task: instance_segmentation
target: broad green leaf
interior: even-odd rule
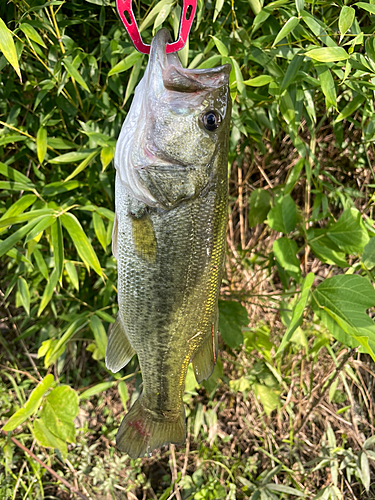
[[[8,210],[4,213],[0,219],[0,221],[11,218],[18,215],[35,202],[37,198],[34,194],[27,194],[29,195],[24,195],[18,200],[11,205]],[[4,229],[0,230],[0,235],[4,230]]]
[[[173,4],[168,2],[161,8],[154,22],[153,30],[153,34],[155,34],[155,30],[162,24],[169,15]]]
[[[369,237],[367,231],[364,226],[360,212],[353,208],[344,211],[338,221],[330,226],[327,232],[327,236],[342,250],[347,253],[356,255],[361,253],[366,245],[369,241]]]
[[[55,267],[56,271],[57,271],[58,279],[60,279],[63,271],[64,252],[63,237],[61,223],[59,218],[52,224],[51,231],[51,236]]]
[[[244,89],[245,87],[243,81],[243,76],[239,65],[237,61],[232,57],[230,58],[232,66],[234,70],[235,76],[235,80],[238,92],[241,93]]]
[[[98,316],[104,321],[110,323],[114,323],[115,321],[115,319],[110,315],[109,314],[102,310],[98,310],[95,312],[97,316]]]
[[[95,233],[98,239],[98,240],[106,252],[107,244],[107,239],[106,230],[103,221],[102,217],[96,212],[93,212],[93,222]]]
[[[53,375],[49,374],[44,378],[32,392],[29,398],[24,407],[20,409],[9,419],[7,423],[2,429],[7,432],[13,430],[24,422],[32,415],[36,412],[40,404],[42,398],[54,381]]]
[[[73,262],[71,261],[66,261],[65,264],[65,270],[66,270],[70,280],[72,284],[77,291],[79,291],[79,280],[77,271],[75,266]]]
[[[369,241],[364,248],[362,257],[362,261],[366,268],[371,269],[375,267],[375,237],[372,237]]]
[[[3,219],[0,220],[0,227],[5,227],[10,226],[14,224],[19,224],[26,221],[31,221],[35,219],[39,219],[43,216],[51,215],[56,212],[52,209],[39,209],[37,210],[33,210],[13,216],[9,218]]]
[[[10,143],[13,143],[27,140],[27,137],[23,135],[17,134],[8,134],[4,136],[1,136],[0,139],[0,146],[6,145]]]
[[[45,279],[48,280],[49,275],[48,274],[48,269],[42,254],[38,248],[35,248],[33,252],[33,256],[40,272]]]
[[[126,404],[129,399],[129,396],[127,386],[124,381],[120,381],[118,385],[118,390],[121,400],[123,407],[125,411],[127,410],[127,406]]]
[[[18,26],[21,30],[26,36],[32,40],[45,48],[47,48],[41,37],[38,33],[33,26],[27,23],[22,23]]]
[[[56,217],[55,216],[47,215],[30,231],[25,239],[25,244],[34,239],[38,238],[38,237],[43,231],[49,227],[56,221]]]
[[[84,328],[87,324],[87,313],[83,313],[76,319],[70,324],[63,334],[54,345],[52,350],[49,354],[49,365],[55,362],[65,349],[67,343],[73,336]]]
[[[259,398],[260,401],[267,416],[268,416],[276,409],[280,406],[280,391],[274,388],[261,384],[257,383],[253,385],[255,395]]]
[[[103,359],[106,351],[107,341],[107,335],[101,320],[94,314],[90,319],[90,327],[94,335],[96,345],[100,352]]]
[[[138,81],[139,74],[142,66],[143,58],[143,54],[142,57],[137,60],[134,65],[131,72],[128,82],[127,86],[123,103],[123,107],[124,106],[131,95]]]
[[[281,95],[280,102],[280,111],[287,124],[291,126],[292,128],[296,128],[296,124],[295,121],[296,115],[294,103],[292,98],[289,92],[285,90],[285,94]]]
[[[48,280],[47,285],[44,290],[40,305],[38,311],[37,316],[39,316],[51,300],[54,290],[58,282],[59,278],[58,270],[54,269],[50,276]]]
[[[15,45],[13,40],[12,33],[7,27],[2,19],[0,17],[0,49],[8,61],[13,67],[22,82],[22,79],[18,61],[16,49]]]
[[[286,195],[277,199],[274,207],[269,211],[267,219],[269,224],[271,228],[279,232],[286,234],[290,232],[295,228],[297,221],[297,211],[296,206],[293,200],[290,195]]]
[[[337,96],[335,84],[332,75],[331,71],[327,65],[322,65],[318,64],[316,67],[323,94],[325,95],[327,109],[332,105],[335,109],[337,106]]]
[[[77,175],[84,170],[99,153],[101,149],[98,149],[90,153],[88,157],[83,160],[77,167],[65,180],[65,182],[68,182]]]
[[[261,75],[254,78],[247,80],[246,79],[243,83],[248,86],[259,87],[266,85],[267,85],[274,80],[272,76],[268,75]]]
[[[289,325],[286,331],[283,336],[281,343],[276,353],[277,356],[286,346],[292,337],[294,332],[302,323],[303,315],[307,302],[315,277],[314,273],[309,273],[304,280],[301,292],[301,295],[298,301],[294,307],[292,317]]]
[[[295,0],[297,12],[300,13],[303,11],[305,4],[305,0]]]
[[[361,94],[359,94],[353,98],[343,109],[339,114],[336,119],[336,123],[341,121],[345,119],[354,113],[363,103],[366,99],[366,97]]]
[[[42,220],[43,216],[40,216],[31,221],[27,224],[15,232],[10,236],[4,240],[0,242],[0,258],[16,245],[16,243],[24,237],[40,220]]]
[[[34,184],[32,184],[29,178],[20,172],[13,168],[5,164],[0,162],[0,174],[1,174],[10,179],[20,183],[28,184],[34,187]]]
[[[61,221],[63,225],[68,232],[80,257],[88,269],[91,267],[99,276],[102,276],[102,273],[99,260],[90,242],[84,232],[77,218],[73,214],[69,213],[65,213],[60,216]]]
[[[363,350],[371,355],[375,360],[375,322],[366,314],[366,310],[375,306],[375,291],[371,283],[364,277],[357,275],[339,275],[327,279],[320,284],[313,293],[313,308],[324,324],[335,338],[344,344],[351,347],[360,344]]]
[[[105,170],[110,163],[114,157],[115,148],[112,146],[107,146],[102,148],[100,154],[100,158],[102,166],[102,171],[106,171]]]
[[[5,190],[24,191],[28,190],[29,191],[33,191],[35,190],[33,186],[29,184],[25,184],[20,182],[12,181],[0,181],[0,189]]]
[[[304,492],[288,486],[282,484],[268,483],[267,482],[266,489],[283,493],[290,495],[292,495],[305,498],[305,494]]]
[[[262,4],[260,0],[249,0],[249,3],[252,10],[255,15],[259,14],[259,13],[262,9]]]
[[[299,259],[296,256],[298,249],[297,243],[295,241],[285,237],[281,237],[274,241],[273,246],[273,250],[275,257],[277,261],[284,270],[293,277],[296,278],[300,276],[301,272]]]
[[[66,153],[49,160],[49,163],[74,163],[81,160],[85,159],[91,155],[93,151],[76,151],[74,152]]]
[[[91,397],[101,393],[107,390],[112,387],[116,384],[116,380],[111,382],[106,382],[100,383],[83,392],[80,396],[80,400],[88,399]]]
[[[340,251],[339,247],[331,240],[325,235],[317,235],[315,240],[314,235],[316,231],[309,231],[309,238],[311,237],[308,242],[312,250],[317,257],[324,263],[338,266],[342,268],[348,267],[348,263],[345,259],[345,252]]]
[[[356,10],[351,7],[344,5],[341,10],[339,20],[340,42],[340,44],[343,38],[346,33],[350,28],[351,27],[355,17],[355,11]]]
[[[39,163],[43,163],[47,150],[47,130],[43,127],[41,127],[38,129],[36,142],[37,146],[37,154],[39,162]]]
[[[18,290],[23,308],[24,308],[28,316],[30,315],[30,296],[29,287],[25,279],[21,277],[19,277],[17,282]]]
[[[239,302],[231,301],[223,301],[219,300],[219,331],[224,341],[228,346],[233,348],[237,347],[243,343],[242,328],[243,326],[247,326],[249,321],[247,310]]]
[[[212,35],[211,36],[212,40],[213,39],[217,49],[222,56],[228,56],[228,50],[224,43],[216,37]],[[242,81],[242,78],[241,79]]]
[[[215,22],[222,9],[224,4],[224,0],[216,0],[215,5],[214,13],[213,18],[213,22]]]
[[[296,54],[288,66],[281,85],[280,90],[282,93],[285,90],[292,84],[296,77],[301,65],[303,64],[304,58],[302,55]]]
[[[74,65],[69,62],[65,59],[63,59],[63,63],[70,77],[76,81],[82,88],[88,92],[90,92],[90,91],[85,81],[79,72],[75,67]]]
[[[76,180],[72,180],[68,181],[59,181],[48,184],[43,188],[42,193],[45,196],[54,196],[61,193],[64,193],[82,186],[83,184]]]
[[[322,62],[336,62],[346,60],[349,58],[349,54],[345,50],[344,48],[340,47],[322,47],[310,50],[305,53],[305,56],[309,57],[312,59]]]
[[[48,448],[54,448],[59,450],[64,459],[67,457],[67,445],[64,440],[60,439],[49,431],[44,422],[40,419],[36,419],[33,423],[33,434],[38,443],[42,446]]]
[[[257,189],[251,192],[249,203],[250,201],[250,206],[248,218],[249,226],[252,227],[265,221],[267,215],[271,208],[271,196],[269,192],[265,190],[261,189]]]
[[[375,15],[375,5],[369,3],[363,2],[358,2],[354,4],[353,5],[363,9],[370,13]]]
[[[52,148],[57,150],[62,149],[68,149],[77,148],[76,144],[66,139],[59,137],[48,137],[47,140],[48,145]]]
[[[294,187],[298,181],[302,169],[305,164],[305,160],[304,158],[300,158],[290,171],[290,172],[287,179],[284,190],[284,195],[290,194]]]
[[[118,63],[109,71],[108,76],[113,76],[125,71],[134,66],[135,63],[141,58],[142,58],[142,54],[137,51],[134,51],[128,56],[124,59]]]
[[[174,1],[172,0],[162,0],[155,5],[146,17],[142,22],[139,28],[140,33],[153,23],[161,9],[166,5],[174,3]]]
[[[299,18],[293,16],[288,19],[288,20],[281,29],[277,35],[274,41],[272,46],[274,47],[278,43],[290,33],[292,32],[295,27],[299,24]]]

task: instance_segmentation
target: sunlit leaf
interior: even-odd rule
[[[22,79],[21,74],[19,66],[17,54],[11,31],[7,27],[2,19],[0,17],[0,49],[3,53],[5,57],[8,61],[13,67],[21,81]]]

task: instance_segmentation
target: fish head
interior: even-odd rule
[[[183,68],[176,53],[166,54],[166,45],[170,38],[168,31],[163,29],[157,33],[152,42],[149,61],[144,76],[136,90],[134,99],[120,135],[115,156],[115,164],[122,181],[134,197],[150,206],[159,206],[163,208],[172,208],[183,201],[198,195],[207,185],[217,177],[219,165],[223,168],[222,162],[214,161],[219,157],[227,155],[231,103],[229,88],[229,74],[231,68],[229,64],[209,69],[187,69]]]

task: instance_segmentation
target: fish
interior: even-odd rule
[[[118,262],[118,315],[109,330],[105,361],[108,369],[115,373],[122,369],[137,353],[143,381],[142,392],[123,419],[116,437],[116,448],[134,458],[141,457],[166,444],[184,444],[186,437],[183,397],[188,366],[191,361],[198,384],[211,375],[218,356],[218,296],[223,273],[226,246],[228,163],[228,150],[231,103],[229,84],[230,64],[208,69],[183,69],[176,53],[166,54],[166,45],[170,40],[170,32],[161,28],[152,40],[149,59],[144,75],[136,88],[132,103],[122,127],[115,149],[115,218],[111,249]]]

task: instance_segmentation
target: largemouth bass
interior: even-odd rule
[[[224,260],[227,211],[227,156],[231,103],[228,83],[230,64],[211,69],[189,70],[182,67],[176,54],[165,54],[169,33],[164,29],[158,32],[152,42],[149,61],[144,76],[136,89],[134,99],[121,131],[115,151],[116,183],[116,214],[112,248],[118,263],[118,316],[109,333],[106,355],[106,366],[113,372],[120,371],[137,352],[143,378],[143,392],[122,421],[116,438],[117,448],[135,459],[164,444],[182,444],[185,439],[185,414],[182,400],[188,366],[191,361],[198,383],[212,374],[217,356],[218,298]]]

